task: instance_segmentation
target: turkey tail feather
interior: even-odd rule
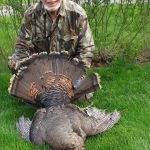
[[[75,88],[74,93],[74,99],[81,97],[81,96],[95,91],[101,88],[100,81],[99,77],[97,73],[93,73],[95,74],[90,75],[92,76],[86,77],[82,79],[77,80],[74,84]]]
[[[19,71],[15,74],[11,80],[11,83],[9,88],[9,92],[10,94],[18,97],[23,99],[25,102],[37,105],[38,106],[36,99],[38,95],[42,94],[45,92],[47,92],[50,87],[58,85],[62,88],[67,95],[72,99],[72,97],[76,98],[80,95],[83,95],[87,93],[92,92],[100,88],[100,86],[97,73],[92,75],[92,76],[84,78],[81,83],[78,87],[74,89],[74,84],[79,81],[77,80],[84,77],[83,76],[86,72],[86,70],[84,62],[80,61],[76,58],[75,58],[71,60],[69,58],[69,53],[65,52],[57,53],[59,52],[53,52],[49,54],[46,53],[34,54],[28,58],[25,59],[19,63],[18,64],[15,69]]]

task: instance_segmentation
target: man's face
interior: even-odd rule
[[[42,0],[43,4],[45,9],[51,12],[57,11],[60,7],[62,0]]]

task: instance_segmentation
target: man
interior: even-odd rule
[[[71,58],[76,57],[85,62],[87,67],[90,67],[91,63],[91,60],[93,56],[92,52],[94,49],[94,44],[93,39],[87,18],[87,16],[83,8],[74,2],[67,0],[41,0],[40,2],[33,5],[28,9],[25,13],[15,47],[16,51],[9,59],[9,68],[15,73],[15,67],[18,62],[23,59],[35,53],[45,52],[49,52],[54,51],[59,52],[64,50],[69,52]]]

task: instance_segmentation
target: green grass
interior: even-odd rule
[[[0,0],[0,7],[2,5],[9,4],[14,2],[15,3],[28,3],[28,1],[31,2],[36,2],[40,0],[14,0],[16,1],[10,0]]]
[[[141,65],[137,65],[123,58],[115,59],[110,67],[104,68],[92,68],[88,73],[97,72],[101,77],[102,89],[96,92],[94,96],[91,101],[93,101],[95,106],[99,108],[105,109],[109,112],[115,109],[119,110],[122,116],[119,122],[110,130],[101,134],[87,138],[86,143],[86,149],[89,150],[146,150],[150,150],[150,98],[150,64]],[[38,149],[33,145],[23,140],[19,135],[16,130],[15,124],[17,120],[21,115],[25,115],[27,117],[32,118],[32,117],[36,109],[28,105],[9,95],[7,89],[9,85],[10,74],[6,69],[1,71],[0,76],[0,82],[1,80],[0,89],[0,121],[1,119],[0,128],[0,149],[5,150],[23,150]],[[88,105],[88,102],[80,102],[79,105],[83,107]],[[47,149],[44,146],[39,148],[41,150]]]

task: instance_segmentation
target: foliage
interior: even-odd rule
[[[93,33],[97,49],[96,49],[98,54],[106,52],[107,54],[111,53],[116,55],[121,54],[126,55],[130,57],[132,56],[136,56],[141,50],[146,49],[150,49],[150,41],[148,37],[149,37],[150,31],[150,14],[149,3],[146,3],[138,2],[134,4],[130,3],[120,4],[115,4],[107,3],[99,5],[98,4],[94,6],[86,5],[85,6],[85,7],[88,17]]]
[[[138,55],[142,50],[150,50],[150,37],[149,39],[150,31],[150,7],[149,2],[146,3],[142,0],[135,3],[127,2],[129,3],[120,4],[110,3],[106,0],[105,3],[99,3],[98,0],[94,0],[92,5],[87,4],[83,5],[86,11],[93,34],[96,46],[95,54],[102,57],[109,55],[115,56],[122,55],[129,57],[134,57]],[[10,6],[14,11],[8,10],[10,13],[10,17],[5,17],[4,13],[0,19],[1,25],[4,30],[7,31],[7,36],[12,42],[13,46],[19,27],[21,23],[21,19],[25,10],[32,2],[35,2],[39,0],[15,0],[17,1],[9,0],[4,0],[0,3]],[[1,49],[5,49],[4,45],[0,43]],[[12,45],[12,51],[15,50]],[[16,32],[14,33],[12,37],[12,32]],[[2,12],[1,8],[0,12]]]
[[[141,51],[144,49],[150,50],[150,39],[149,35],[150,31],[150,7],[149,2],[146,3],[142,0],[140,0],[135,3],[128,2],[123,4],[109,3],[109,1],[105,1],[105,3],[99,3],[95,0],[92,6],[86,3],[83,7],[85,8],[93,34],[96,46],[96,50],[95,53],[102,56],[103,54],[107,55],[126,55],[132,57],[136,56]],[[19,0],[15,1],[11,0],[6,0],[2,3],[9,6],[13,9],[13,12],[10,12],[10,19],[13,25],[11,29],[14,29],[17,34],[19,26],[21,23],[21,19],[25,10],[29,5],[29,4],[38,0]],[[4,24],[6,30],[7,24],[7,18],[3,16],[3,20],[0,21]],[[6,32],[10,39],[11,31]]]

